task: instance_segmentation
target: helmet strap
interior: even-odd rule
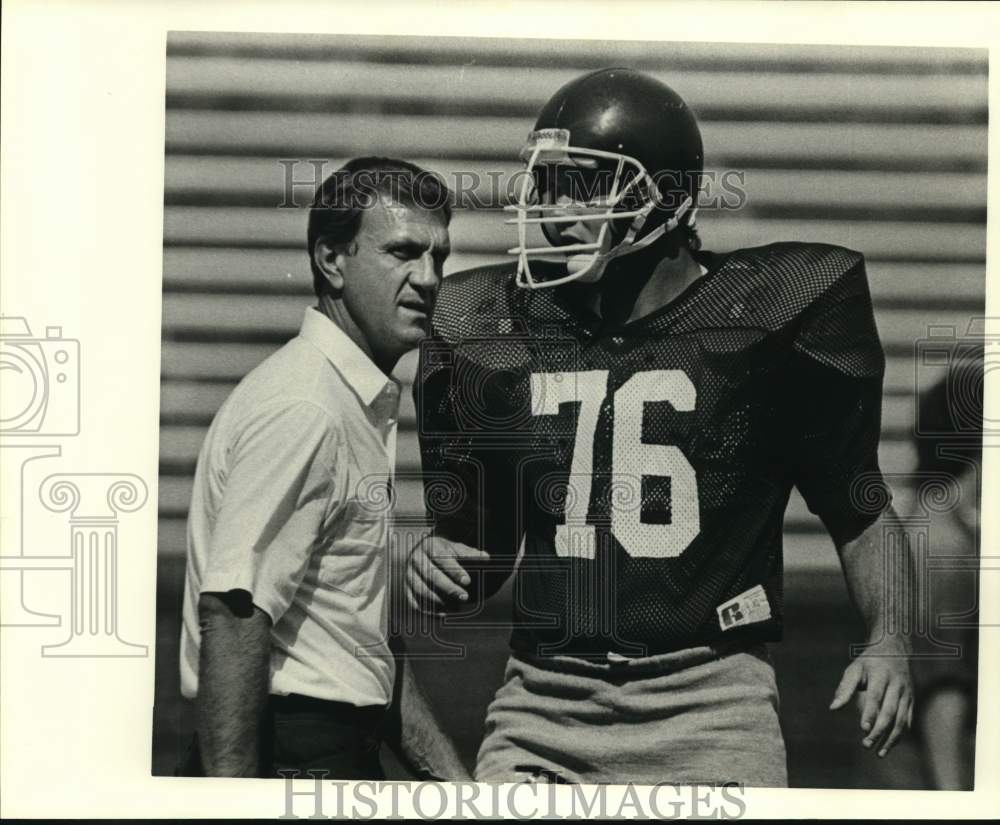
[[[689,213],[692,205],[692,199],[689,195],[669,220],[636,242],[635,237],[641,230],[655,204],[651,202],[643,212],[634,219],[621,242],[607,252],[596,257],[595,263],[606,263],[619,257],[637,252],[647,247],[678,227],[685,215]],[[693,216],[695,210],[691,210],[689,215]]]

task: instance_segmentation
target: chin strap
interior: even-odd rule
[[[575,275],[546,282],[536,282],[525,275],[530,269],[526,253],[521,250],[518,268],[518,286],[531,289],[546,288],[577,280],[582,276],[596,269],[602,274],[607,264],[614,259],[642,250],[676,228],[684,221],[690,226],[694,225],[697,208],[693,208],[693,199],[690,195],[685,198],[668,222],[660,226],[638,241],[634,241],[635,236],[640,232],[656,203],[651,201],[633,220],[622,241],[603,254],[594,254],[584,271]],[[614,220],[613,216],[609,216],[608,221]],[[608,228],[606,223],[604,231]]]
[[[594,265],[607,263],[616,258],[642,250],[679,226],[686,215],[688,216],[687,224],[693,225],[697,209],[691,209],[693,201],[691,197],[687,196],[670,220],[636,242],[632,241],[641,229],[654,205],[651,203],[645,212],[635,218],[621,242],[604,254],[600,254],[595,258]]]

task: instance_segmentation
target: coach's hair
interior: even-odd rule
[[[404,205],[442,213],[446,224],[450,223],[452,212],[450,191],[439,176],[408,161],[378,156],[353,158],[327,178],[316,190],[309,214],[307,236],[308,251],[317,297],[321,294],[327,281],[315,264],[314,253],[317,242],[322,239],[331,244],[347,243],[354,239],[360,227],[363,210],[374,205],[379,194]]]

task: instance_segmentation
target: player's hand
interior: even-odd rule
[[[858,694],[861,715],[860,726],[863,732],[862,744],[866,749],[878,745],[878,756],[883,758],[912,724],[914,690],[909,665],[908,651],[900,645],[892,643],[882,643],[871,647],[847,667],[830,706],[831,711],[845,706],[854,695]]]
[[[489,554],[466,545],[428,534],[418,545],[411,554],[407,562],[405,577],[405,587],[407,600],[411,608],[424,612],[440,614],[448,608],[469,601],[468,588],[472,581],[466,566],[487,560]]]

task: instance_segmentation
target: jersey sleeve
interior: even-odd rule
[[[509,449],[492,437],[488,423],[468,409],[467,401],[482,370],[463,364],[461,355],[454,346],[439,338],[425,340],[421,350],[414,390],[427,511],[436,535],[488,552],[490,559],[484,568],[483,592],[487,596],[497,591],[513,570],[523,531],[518,522],[516,464]],[[448,491],[443,495],[435,495],[435,490]]]
[[[334,455],[338,439],[327,412],[306,401],[290,401],[256,410],[233,444],[223,498],[212,533],[208,563],[200,592],[227,592],[240,589],[249,592],[254,603],[277,622],[290,605],[304,575],[317,540],[335,496]]]
[[[811,511],[820,517],[838,548],[859,535],[888,507],[892,496],[880,469],[878,457],[885,358],[878,334],[863,258],[854,252],[855,262],[803,312],[793,345],[796,363],[789,391],[795,395],[792,431],[795,435],[791,449],[796,484]]]

